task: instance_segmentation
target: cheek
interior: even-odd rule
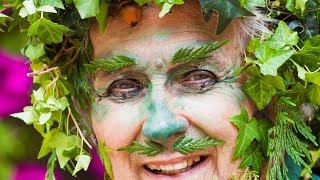
[[[104,140],[106,145],[111,149],[115,149],[126,146],[131,143],[139,132],[141,128],[142,124],[139,111],[138,105],[121,104],[107,103],[103,103],[94,106],[92,113],[92,120],[93,128],[98,140]]]
[[[247,109],[250,115],[252,111],[248,105],[248,101],[244,93],[238,88],[234,88],[228,84],[222,85],[220,84],[215,87],[215,89],[200,95],[189,96],[175,99],[175,103],[181,111],[180,114],[188,119],[190,123],[196,126],[209,135],[224,140],[233,142],[236,138],[238,131],[236,127],[229,121],[230,117],[231,117],[240,113],[240,107],[242,106]]]

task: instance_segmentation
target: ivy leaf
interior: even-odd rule
[[[69,31],[70,30],[66,27],[62,25],[60,25],[44,18],[42,18],[30,26],[28,33],[29,36],[37,36],[43,43],[47,44],[54,43],[56,44],[62,42],[63,38],[63,34]]]
[[[86,172],[88,168],[91,160],[91,157],[89,155],[85,155],[83,154],[76,157],[76,159],[77,163],[73,173],[72,175],[74,176],[76,173],[82,169],[84,169]]]
[[[214,10],[218,12],[219,14],[219,19],[217,29],[217,34],[219,34],[229,25],[231,21],[237,17],[249,16],[253,16],[253,14],[244,8],[241,7],[239,0],[227,0],[229,1],[221,0],[200,0],[201,10],[204,15],[205,20],[209,20]]]
[[[143,5],[148,3],[151,1],[149,0],[135,0],[135,2],[139,4],[140,6],[144,6]]]
[[[99,12],[99,0],[73,0],[74,3],[82,19],[83,19],[96,16]]]
[[[169,12],[170,12],[170,10],[174,4],[184,4],[184,1],[182,0],[155,0],[155,3],[159,6],[161,7],[161,10],[159,14],[160,19],[162,17]]]
[[[285,83],[284,82],[281,76],[277,75],[278,76],[273,76],[267,75],[262,77],[265,82],[269,82],[272,86],[273,85],[274,88],[284,91],[286,91]]]
[[[0,25],[2,25],[6,27],[7,26],[6,21],[13,21],[14,19],[4,14],[3,15],[0,11]],[[0,27],[0,32],[4,32],[3,31]]]
[[[263,119],[258,121],[258,126],[261,136],[261,140],[260,142],[262,151],[265,158],[267,158],[268,141],[268,130],[273,127],[273,125],[272,121],[265,119]]]
[[[40,0],[39,3],[40,6],[49,5],[57,8],[64,9],[65,9],[63,4],[61,0]]]
[[[35,91],[34,89],[33,91],[33,95],[36,101],[44,101],[44,91],[45,91],[43,87],[40,87],[39,89]]]
[[[18,118],[22,120],[28,125],[29,125],[35,122],[36,120],[35,116],[34,115],[33,108],[32,106],[28,106],[24,108],[24,112],[16,113],[10,115],[13,117]]]
[[[41,125],[46,124],[49,119],[50,119],[52,114],[50,113],[52,112],[47,112],[49,113],[40,113],[39,124]]]
[[[45,44],[43,43],[38,43],[40,44],[34,45],[30,44],[27,48],[25,52],[25,55],[33,62],[37,60],[41,57],[46,54],[46,53],[44,49]]]
[[[255,53],[255,55],[258,59],[259,60],[255,63],[259,65],[261,69],[261,73],[264,75],[269,75],[276,76],[277,74],[277,69],[282,65],[293,55],[295,51],[293,50],[285,50],[281,49],[275,50],[276,49],[271,49],[268,43],[264,43]]]
[[[250,11],[251,10],[255,7],[265,7],[265,0],[240,0],[240,2],[241,6],[242,6],[248,10]]]
[[[261,42],[259,38],[254,38],[250,40],[246,48],[247,51],[253,53],[261,46]]]
[[[100,32],[104,32],[107,25],[107,19],[109,8],[109,3],[105,3],[107,2],[105,0],[101,0],[101,2],[99,8],[99,12],[96,16],[96,18],[99,24],[99,28]]]
[[[280,21],[276,30],[275,33],[270,40],[270,47],[274,49],[280,49],[287,45],[292,46],[297,44],[299,39],[298,34],[299,33],[291,31],[287,24],[284,21]]]
[[[298,76],[300,79],[305,81],[306,74],[308,74],[307,70],[304,70],[306,69],[300,66],[300,65],[293,61],[293,62],[296,67],[298,72]]]
[[[244,108],[241,108],[241,113],[238,115],[231,117],[230,120],[233,124],[237,126],[239,130],[239,133],[237,137],[235,151],[232,158],[234,160],[241,158],[241,157],[245,152],[253,141],[255,139],[259,141],[260,141],[261,137],[258,127],[258,123],[256,119],[252,118],[249,122],[249,118],[247,112]]]
[[[261,148],[260,146],[257,146],[254,151],[252,147],[249,147],[243,155],[243,158],[239,166],[239,168],[243,168],[252,167],[252,170],[257,172],[260,173],[261,173],[263,162],[265,159],[262,153]]]
[[[298,82],[293,89],[289,90],[285,92],[277,93],[277,95],[287,96],[290,97],[293,102],[299,106],[301,104],[306,101],[306,97],[307,97],[306,93],[306,89],[302,84]]]
[[[316,84],[319,86],[320,86],[320,72],[315,72],[317,73],[307,73],[306,76],[306,81]]]
[[[267,105],[268,105],[271,100],[271,99],[276,92],[276,91],[273,85],[263,79],[257,78],[250,78],[246,83],[244,87],[244,91],[253,99],[257,106],[259,110],[261,110]]]
[[[161,10],[159,14],[160,19],[161,18],[166,14],[170,12],[170,10],[174,4],[168,3],[164,3],[162,6]]]
[[[113,178],[112,170],[111,166],[111,162],[110,159],[108,155],[113,151],[111,150],[107,147],[103,145],[103,142],[100,142],[97,151],[98,149],[98,153],[101,160],[106,170],[106,172],[112,180]]]
[[[315,84],[314,83],[311,87],[309,92],[308,95],[310,102],[319,106],[320,106],[320,86],[319,86]]]

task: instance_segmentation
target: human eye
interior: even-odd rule
[[[145,88],[143,84],[139,80],[130,78],[126,79],[123,79],[117,80],[110,85],[107,92],[107,97],[108,97],[112,100],[116,101],[117,102],[124,102],[128,100],[135,99],[133,98],[139,97],[144,94],[144,92],[143,94]]]
[[[199,93],[204,92],[211,89],[213,85],[217,82],[217,76],[211,72],[207,70],[203,70],[199,69],[197,70],[193,70],[186,73],[182,75],[180,79],[177,81],[176,85],[178,85],[178,90],[184,93],[190,93],[194,92]]]

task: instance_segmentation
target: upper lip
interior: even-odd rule
[[[201,152],[197,152],[187,155],[183,155],[177,152],[171,154],[167,154],[159,155],[157,157],[143,161],[143,165],[151,164],[156,165],[160,165],[173,164],[181,162],[189,159],[194,158],[198,156],[207,156],[210,154],[203,152],[199,151]]]

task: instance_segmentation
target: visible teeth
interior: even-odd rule
[[[148,168],[152,170],[160,170],[165,171],[162,173],[176,173],[185,172],[187,168],[192,168],[189,166],[192,166],[194,162],[196,162],[200,161],[200,156],[196,157],[195,158],[186,160],[179,163],[174,164],[160,165],[147,165]]]

